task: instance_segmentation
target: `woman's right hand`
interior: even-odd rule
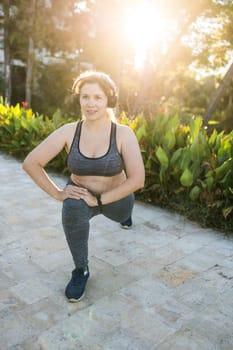
[[[82,199],[85,197],[88,191],[88,190],[82,187],[80,187],[72,185],[68,185],[64,188],[65,189],[60,191],[57,198],[56,199],[60,201],[63,201],[68,198],[77,199],[77,200]]]

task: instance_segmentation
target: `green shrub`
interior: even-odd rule
[[[139,194],[142,199],[149,202],[174,209],[197,221],[205,226],[210,226],[223,229],[226,231],[233,231],[233,132],[227,135],[224,132],[218,133],[215,129],[209,137],[206,128],[203,127],[201,117],[196,117],[191,119],[189,125],[182,125],[178,115],[172,116],[159,114],[146,118],[139,116],[131,122],[124,113],[121,117],[121,121],[129,125],[135,132],[139,141],[146,171],[146,184],[144,189]]]
[[[53,114],[52,118],[47,117],[33,113],[31,109],[26,110],[18,105],[9,107],[2,104],[0,104],[0,150],[5,152],[20,159],[22,159],[45,138],[56,129],[61,126],[69,120],[63,118],[59,110]],[[55,158],[49,165],[50,169],[62,171],[63,173],[67,173],[65,150]]]
[[[203,126],[201,117],[192,118],[189,124],[183,126],[178,115],[173,116],[158,114],[145,118],[142,114],[131,120],[123,112],[118,120],[122,123],[128,125],[134,130],[140,145],[146,172],[146,179],[145,188],[137,193],[137,197],[144,201],[173,209],[198,222],[203,225],[222,229],[226,232],[233,232],[233,132],[226,134],[215,130],[209,135]],[[31,109],[27,110],[18,105],[8,107],[0,103],[0,140],[1,150],[11,155],[22,159],[40,142],[53,131],[62,125],[72,120],[63,117],[59,110],[50,118],[33,113]],[[67,174],[68,172],[66,165],[67,156],[64,150],[49,165],[50,169]]]

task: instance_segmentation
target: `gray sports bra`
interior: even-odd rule
[[[68,167],[71,173],[82,176],[113,176],[121,173],[124,168],[124,165],[122,157],[118,151],[116,141],[116,124],[112,122],[111,125],[111,130],[110,141],[108,150],[105,155],[95,158],[91,158],[84,155],[80,152],[79,145],[80,138],[82,126],[82,121],[78,122],[74,137],[72,143],[70,151],[68,155]]]

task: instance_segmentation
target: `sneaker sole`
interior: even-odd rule
[[[67,296],[68,301],[71,303],[76,303],[80,301],[84,298],[85,294],[85,290],[81,297],[77,299],[75,298],[68,298]]]
[[[121,225],[120,224],[121,228],[125,229],[129,229],[133,226],[131,225],[132,226]]]
[[[83,294],[79,299],[71,298],[67,300],[71,303],[76,303],[80,301],[84,298],[85,295]]]

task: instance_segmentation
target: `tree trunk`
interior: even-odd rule
[[[3,72],[4,76],[4,96],[3,96],[6,103],[10,104],[11,102],[12,85],[11,84],[11,60],[10,56],[9,35],[9,20],[10,4],[10,0],[5,0],[4,3],[3,7],[4,13],[4,68]]]
[[[233,79],[233,62],[230,67],[224,77],[221,83],[218,88],[214,91],[210,99],[209,105],[207,107],[205,112],[203,116],[204,122],[206,124],[207,124],[209,119],[212,115],[216,109],[217,106],[220,100],[225,93],[227,89],[231,83]]]
[[[30,37],[29,36],[28,51],[27,65],[26,72],[25,93],[25,100],[27,103],[27,105],[30,109],[31,105],[32,85],[32,75],[34,60],[34,42],[32,38]]]
[[[30,10],[29,23],[29,27],[28,48],[28,54],[26,72],[25,94],[25,100],[27,103],[27,105],[30,109],[31,105],[32,87],[33,70],[34,60],[34,46],[33,31],[35,18],[36,4],[36,0],[32,0]]]

